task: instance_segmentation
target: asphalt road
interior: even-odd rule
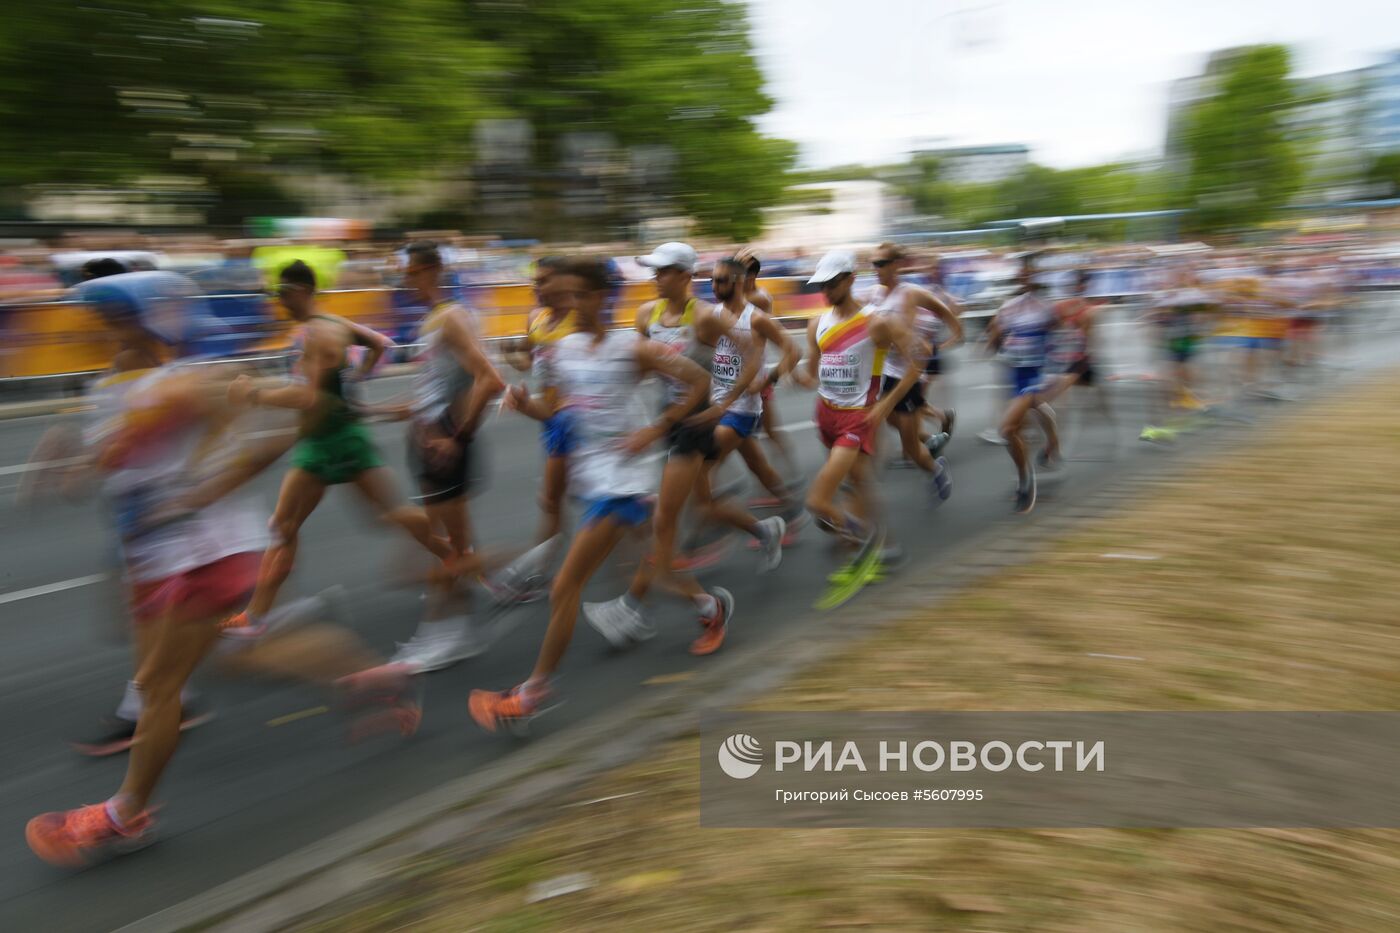
[[[77,874],[52,869],[31,856],[23,840],[23,823],[36,812],[105,799],[120,781],[126,759],[88,760],[73,754],[64,741],[90,731],[97,716],[111,712],[129,672],[118,598],[110,576],[111,539],[92,502],[19,513],[13,495],[33,445],[45,429],[74,415],[0,421],[0,631],[6,639],[0,669],[0,927],[11,930],[103,930],[122,926],[236,877],[381,809],[513,752],[515,740],[480,733],[467,716],[465,696],[472,687],[505,688],[529,672],[547,614],[543,604],[517,609],[507,635],[487,654],[430,677],[423,731],[410,743],[387,740],[350,748],[335,713],[319,713],[325,698],[311,687],[203,679],[199,685],[219,713],[215,722],[186,736],[157,795],[164,804],[161,843],[138,854]],[[911,554],[906,574],[958,549],[994,522],[1011,535],[1025,518],[1010,518],[1014,472],[1004,449],[977,440],[1006,396],[1000,368],[964,349],[944,383],[960,413],[950,453],[955,485],[953,500],[935,509],[917,470],[887,469],[881,485],[895,536]],[[397,547],[392,534],[375,526],[346,489],[332,491],[304,529],[298,569],[284,592],[289,599],[341,583],[350,590],[348,624],[385,653],[411,634],[420,610],[418,593],[389,583]],[[1102,369],[1122,378],[1109,385],[1118,427],[1061,413],[1069,427],[1071,464],[1061,480],[1043,485],[1039,514],[1082,495],[1113,475],[1152,468],[1156,450],[1135,440],[1145,417],[1146,388],[1132,377],[1147,368],[1150,354],[1139,326],[1122,319],[1107,322]],[[568,703],[536,725],[538,734],[560,730],[651,688],[645,681],[706,663],[685,652],[695,627],[681,604],[662,595],[652,600],[659,636],[628,654],[617,655],[585,624],[580,624],[560,682]],[[739,605],[724,651],[745,651],[771,639],[796,637],[838,556],[810,527],[771,577],[754,574],[752,553],[741,546],[704,577],[731,588]],[[543,460],[533,423],[510,416],[489,425],[491,488],[471,505],[478,536],[485,545],[528,545],[537,520],[535,498]],[[811,424],[813,396],[787,389],[776,400],[803,470],[810,476],[824,455]],[[1400,336],[1387,325],[1347,351],[1347,363],[1371,368],[1393,359]],[[401,425],[383,425],[374,432],[406,491]],[[603,571],[585,598],[605,598],[620,592],[625,567]],[[277,468],[254,483],[270,511],[281,472]],[[384,380],[377,393],[402,392],[402,380]],[[1113,633],[1104,632],[1103,652],[1115,653]],[[1393,301],[1388,296],[1372,299],[1388,313]],[[860,613],[859,599],[839,611]]]

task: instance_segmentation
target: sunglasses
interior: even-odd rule
[[[833,288],[845,281],[849,276],[848,272],[826,281],[819,284],[819,288],[825,291]]]

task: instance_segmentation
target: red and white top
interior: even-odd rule
[[[868,305],[855,314],[847,317],[839,316],[834,308],[827,310],[818,321],[816,335],[820,356],[818,370],[818,395],[831,407],[854,410],[870,407],[878,393],[878,378],[882,373],[885,351],[876,347],[870,334],[875,307]]]

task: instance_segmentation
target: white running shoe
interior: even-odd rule
[[[640,611],[627,606],[621,597],[603,602],[583,604],[583,614],[588,623],[603,636],[613,648],[621,650],[654,637],[655,630],[645,619]]]
[[[1007,442],[996,427],[992,427],[984,430],[978,434],[978,438],[984,442],[1000,446],[1006,446]]]
[[[409,642],[399,644],[398,649],[389,663],[404,665],[421,674],[443,669],[463,660],[480,655],[489,646],[472,627],[467,616],[432,622],[422,622]]]
[[[763,553],[758,569],[758,573],[769,573],[781,564],[783,553],[783,541],[787,527],[786,521],[780,516],[773,516],[757,522],[761,533],[760,540]]]

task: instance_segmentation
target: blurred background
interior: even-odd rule
[[[525,283],[533,257],[582,245],[623,258],[663,239],[691,239],[714,255],[741,242],[759,246],[769,275],[801,272],[824,248],[894,239],[935,250],[1207,241],[1213,245],[1319,247],[1377,276],[1400,213],[1400,57],[1394,12],[1379,4],[1178,4],[1169,10],[1085,1],[1070,14],[1027,1],[982,3],[604,0],[324,2],[312,6],[163,1],[99,6],[66,1],[14,6],[0,42],[0,293],[5,391],[34,390],[27,378],[91,371],[106,363],[83,318],[45,305],[41,318],[24,309],[59,298],[94,252],[126,251],[129,265],[190,272],[211,296],[255,295],[274,246],[319,245],[342,298],[337,309],[402,337],[417,312],[394,298],[398,249],[408,237],[428,235],[453,247],[454,284],[466,287]],[[217,303],[226,327],[214,351],[258,352],[278,343],[276,316],[258,296]],[[492,333],[518,332],[529,295],[507,291],[475,295],[481,314],[506,313]],[[993,273],[965,259],[962,298]]]
[[[166,785],[175,833],[148,853],[72,878],[47,870],[20,844],[18,826],[38,810],[108,795],[124,763],[80,761],[64,744],[110,707],[130,673],[120,573],[106,520],[90,503],[23,505],[23,490],[80,458],[43,448],[45,433],[88,417],[74,401],[108,369],[119,346],[72,291],[94,259],[186,274],[212,315],[193,352],[282,373],[294,352],[292,323],[268,290],[293,258],[317,270],[321,308],[376,328],[398,344],[365,395],[382,404],[409,390],[422,307],[402,283],[406,243],[440,243],[449,290],[475,312],[494,354],[524,332],[539,257],[587,252],[616,262],[612,323],[625,326],[656,288],[635,257],[670,239],[693,243],[703,260],[695,291],[709,298],[708,262],[751,245],[778,317],[795,329],[824,305],[807,278],[826,249],[856,250],[867,286],[877,243],[903,246],[911,274],[959,299],[969,345],[948,348],[933,396],[958,406],[957,495],[931,523],[919,472],[881,469],[881,487],[915,505],[890,516],[912,559],[947,560],[1009,513],[1013,470],[999,444],[1007,373],[975,339],[1027,270],[1059,301],[1081,293],[1103,304],[1094,353],[1102,383],[1067,395],[1061,410],[1071,477],[1045,498],[1074,504],[1201,427],[1252,423],[1269,406],[1339,386],[1339,372],[1392,366],[1400,338],[1400,4],[1354,0],[1193,0],[1148,4],[1106,0],[569,0],[11,0],[0,34],[0,625],[10,638],[0,662],[1,911],[16,929],[149,929],[142,919],[517,753],[518,747],[472,729],[463,702],[470,688],[499,686],[534,660],[548,605],[523,609],[488,654],[431,678],[424,730],[395,749],[346,749],[320,694],[241,683],[209,688],[218,723],[182,745]],[[941,614],[861,672],[844,667],[810,690],[810,708],[868,701],[875,708],[1394,708],[1395,482],[1372,415],[1400,398],[1394,386],[1319,426],[1317,418],[1251,460],[1255,472],[1237,487],[1181,469],[1177,504],[1073,558],[1098,567],[1093,578],[1055,568],[1028,575],[1014,605],[989,600],[950,625]],[[574,818],[599,837],[618,830],[617,876],[658,901],[642,928],[757,928],[755,905],[732,888],[774,865],[792,868],[764,904],[774,929],[829,926],[817,877],[908,906],[907,890],[953,865],[1003,897],[1035,873],[1125,871],[1102,885],[1046,880],[1038,904],[1103,902],[1164,886],[1095,926],[1020,914],[1002,929],[1284,929],[1296,897],[1347,899],[1358,854],[1323,846],[1336,871],[1304,886],[1286,871],[1319,851],[1253,836],[1242,855],[1228,840],[1199,871],[1146,833],[1083,846],[1076,866],[1060,833],[988,870],[985,853],[1028,837],[967,833],[963,849],[871,839],[796,844],[773,851],[699,837],[686,809],[673,851],[656,854],[654,826],[630,827],[658,785],[650,773],[599,792]],[[337,593],[335,616],[376,649],[391,652],[421,612],[418,589],[389,579],[398,554],[367,516],[332,502],[306,524],[297,595]],[[542,731],[568,729],[694,676],[688,606],[667,605],[655,640],[619,658],[582,624],[568,673],[570,702]],[[474,532],[490,545],[523,545],[534,522],[541,458],[535,425],[494,412],[479,449],[490,452],[491,493],[472,502]],[[799,638],[835,559],[813,542],[785,559],[780,578],[723,568],[746,614],[729,652]],[[479,903],[586,869],[613,881],[589,834],[551,828],[497,873],[438,879],[442,902],[470,901],[433,929],[476,929]],[[825,455],[811,429],[812,396],[781,385],[772,400],[795,478],[814,475]],[[1188,895],[1174,924],[1146,914],[1217,875],[1229,911],[1208,917]],[[586,929],[611,921],[613,904],[584,900],[578,911],[499,929]],[[683,783],[654,815],[694,802],[690,746],[660,772]],[[404,489],[401,425],[372,427]],[[1371,891],[1396,917],[1391,841]],[[317,929],[415,929],[417,916],[327,923]],[[715,895],[676,925],[671,900],[699,889]],[[625,567],[604,569],[589,599],[618,593]],[[271,515],[279,468],[249,485]],[[1173,346],[1198,343],[1189,385]],[[289,435],[286,425],[257,421],[248,437]],[[874,913],[871,928],[931,928]],[[1297,929],[1393,929],[1324,921]],[[814,904],[809,924],[782,912]]]

